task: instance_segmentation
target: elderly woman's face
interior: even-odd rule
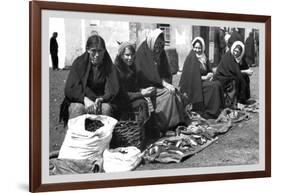
[[[92,64],[96,65],[101,64],[102,61],[104,56],[105,50],[100,44],[92,46],[90,49],[88,49],[89,56],[90,54],[90,60]]]
[[[155,54],[159,54],[164,50],[165,42],[163,38],[164,37],[159,36],[156,40],[154,45],[154,49],[153,49]]]
[[[198,42],[196,42],[193,47],[194,52],[197,54],[201,55],[202,53],[202,45]]]
[[[132,65],[135,57],[135,55],[132,50],[127,47],[126,47],[124,51],[124,52],[121,57],[124,63],[125,63],[129,66]]]
[[[236,46],[233,51],[233,54],[235,58],[238,58],[242,53],[242,48],[239,48],[239,46]]]

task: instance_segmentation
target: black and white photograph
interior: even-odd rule
[[[93,19],[49,18],[50,53],[49,70],[50,144],[50,175],[73,174],[100,172],[119,172],[137,170],[153,170],[215,166],[246,165],[259,164],[259,29],[223,26],[208,26],[165,23],[150,23]]]
[[[159,178],[172,177],[264,171],[266,167],[265,91],[265,66],[266,32],[264,23],[253,22],[204,19],[111,13],[52,10],[42,10],[41,25],[41,120],[41,150],[42,168],[41,183],[47,184],[81,182],[95,182],[113,180],[139,179],[144,181],[138,184],[149,184],[149,179]]]

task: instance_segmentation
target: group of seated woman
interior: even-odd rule
[[[172,84],[172,76],[164,49],[165,42],[163,32],[159,29],[151,32],[145,41],[142,42],[137,51],[132,44],[128,42],[124,42],[119,46],[118,53],[113,63],[107,51],[103,38],[98,35],[94,35],[89,37],[86,44],[86,51],[73,62],[65,87],[65,97],[61,106],[60,119],[67,123],[69,118],[73,118],[86,113],[102,114],[114,117],[119,117],[121,112],[139,111],[142,123],[152,119],[151,127],[159,133],[164,133],[169,128],[173,128],[180,124],[185,124],[189,121],[184,116],[184,109],[182,103],[180,94]]]
[[[166,54],[164,50],[165,43],[163,31],[157,29],[152,31],[144,41],[139,46],[137,51],[132,43],[124,42],[119,45],[118,53],[113,63],[107,51],[104,39],[98,35],[93,35],[88,38],[86,45],[86,51],[73,62],[65,87],[65,97],[61,107],[60,117],[66,124],[69,118],[73,118],[86,113],[101,114],[119,118],[123,112],[139,111],[141,119],[139,121],[143,124],[150,121],[151,130],[155,130],[159,135],[181,124],[188,125],[190,120],[186,114],[182,99],[186,95],[190,103],[192,104],[193,110],[199,112],[202,116],[214,118],[219,115],[221,109],[224,108],[224,92],[226,87],[233,81],[235,82],[235,89],[239,100],[245,100],[249,97],[247,91],[249,82],[240,70],[240,62],[243,55],[244,46],[240,43],[234,43],[229,53],[226,53],[218,67],[215,75],[212,71],[205,53],[205,45],[204,40],[200,37],[195,38],[192,43],[193,48],[185,60],[183,70],[179,84],[179,91],[172,83],[172,76]]]
[[[250,97],[250,81],[249,76],[251,76],[252,72],[245,61],[244,53],[245,49],[244,44],[233,34],[231,37],[231,41],[229,41],[230,49],[222,58],[216,70],[212,70],[205,54],[205,43],[202,37],[196,37],[192,42],[192,46],[193,48],[185,60],[179,86],[181,92],[188,95],[190,103],[192,104],[192,109],[206,118],[216,118],[224,107],[236,107],[238,102],[244,104],[245,104]]]

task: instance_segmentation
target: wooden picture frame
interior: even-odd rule
[[[132,7],[98,5],[39,1],[29,1],[30,21],[30,43],[29,41],[30,49],[30,106],[30,144],[29,148],[30,164],[30,174],[29,178],[30,184],[29,189],[31,192],[44,191],[53,191],[83,189],[96,188],[102,188],[132,186],[157,184],[178,183],[205,181],[269,177],[271,176],[271,17],[262,15],[254,15],[206,12],[178,10]],[[253,24],[258,23],[264,27],[261,39],[264,47],[261,53],[264,63],[260,65],[265,69],[258,72],[262,75],[258,81],[264,85],[264,90],[260,91],[264,97],[258,100],[264,105],[263,114],[259,114],[260,118],[264,120],[259,127],[263,131],[264,135],[260,137],[263,150],[262,158],[264,156],[262,169],[247,171],[240,170],[225,172],[213,172],[201,174],[182,174],[175,176],[168,174],[164,176],[157,176],[113,179],[78,181],[46,183],[42,180],[42,170],[49,165],[43,165],[43,140],[44,134],[42,130],[44,123],[42,113],[43,96],[42,92],[43,72],[42,61],[44,58],[42,54],[43,48],[43,39],[50,38],[42,36],[44,21],[42,13],[47,10],[57,12],[93,13],[112,14],[161,18],[170,18],[181,21],[188,19],[229,22],[239,22],[244,24],[249,22]]]

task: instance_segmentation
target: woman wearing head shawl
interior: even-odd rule
[[[180,91],[188,96],[190,101],[192,105],[193,110],[196,111],[206,118],[214,118],[218,116],[223,105],[223,91],[221,87],[220,82],[211,80],[213,79],[213,74],[209,65],[207,57],[204,53],[205,49],[205,43],[202,37],[196,37],[192,42],[193,49],[191,50],[184,63],[183,70],[179,84]]]
[[[120,117],[122,113],[127,112],[138,111],[140,114],[138,118],[139,124],[142,125],[148,120],[149,116],[148,110],[148,106],[147,102],[144,97],[150,95],[148,88],[147,90],[143,89],[142,92],[137,84],[137,80],[135,66],[135,48],[133,44],[129,42],[124,42],[120,44],[117,55],[114,62],[116,68],[120,86],[119,92],[116,98],[115,102],[118,108],[119,115]]]
[[[250,82],[249,75],[250,77],[253,73],[253,71],[249,68],[251,65],[248,60],[247,57],[249,55],[248,42],[246,41],[245,45],[245,49],[244,53],[245,53],[241,59],[239,63],[240,69],[245,79],[248,83],[249,86],[249,80]],[[244,39],[240,32],[241,31],[237,28],[234,28],[228,41],[228,46],[230,50],[231,48],[234,43],[234,42],[239,41],[243,43],[244,45]],[[250,89],[247,89],[246,91],[248,96],[250,96]]]
[[[113,114],[112,102],[119,90],[119,86],[115,68],[112,63],[112,61],[106,49],[105,43],[102,37],[98,35],[93,35],[88,38],[86,45],[86,51],[80,56],[75,59],[70,70],[65,87],[65,98],[63,103],[61,106],[60,119],[67,123],[68,118],[73,118],[86,113],[98,114],[102,114],[112,116]]]
[[[242,63],[242,59],[244,55],[245,50],[244,45],[241,41],[237,41],[232,44],[232,45],[229,52],[227,52],[220,63],[214,76],[214,79],[219,80],[221,83],[225,91],[229,86],[234,88],[235,88],[235,92],[230,96],[231,100],[234,100],[234,106],[235,104],[236,106],[235,101],[237,98],[239,103],[245,103],[250,97],[249,76],[247,79],[246,76],[241,71],[240,64]]]
[[[136,53],[136,71],[137,75],[138,83],[141,89],[154,88],[156,91],[155,95],[151,95],[147,97],[147,99],[151,105],[154,111],[153,116],[153,121],[152,125],[153,129],[156,134],[160,134],[159,130],[164,133],[170,128],[174,127],[181,123],[185,122],[184,115],[183,106],[180,98],[175,88],[172,84],[172,76],[168,62],[167,57],[165,53],[164,48],[165,43],[163,31],[156,29],[151,32],[148,36],[141,44],[138,49]]]

